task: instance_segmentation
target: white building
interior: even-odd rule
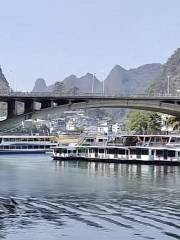
[[[119,123],[116,123],[112,125],[112,133],[116,134],[120,132],[121,128]]]
[[[108,134],[109,128],[108,123],[106,122],[102,122],[102,124],[101,122],[97,128],[98,133],[101,134]]]
[[[71,119],[67,121],[66,124],[66,130],[69,131],[74,131],[76,127],[76,125],[74,119]]]
[[[168,121],[171,116],[166,114],[162,114],[161,116],[162,124],[161,131],[168,132],[172,132],[173,130],[172,125],[171,127],[168,123]]]

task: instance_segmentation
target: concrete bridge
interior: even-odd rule
[[[6,129],[11,128],[23,120],[40,118],[45,119],[49,119],[54,116],[58,116],[58,114],[65,110],[71,110],[91,108],[121,108],[136,109],[164,113],[176,116],[180,116],[180,96],[148,96],[144,95],[130,96],[106,96],[101,94],[97,95],[93,94],[82,94],[71,96],[73,95],[63,95],[48,93],[29,93],[15,92],[13,93],[0,94],[0,102],[5,102],[7,106],[7,119],[0,122],[0,130],[2,131]],[[18,114],[17,107],[18,103],[21,103],[23,109],[22,113]]]

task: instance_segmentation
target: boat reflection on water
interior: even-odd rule
[[[176,179],[176,172],[180,172],[180,167],[178,166],[167,166],[159,165],[161,166],[151,165],[126,164],[106,163],[95,162],[75,161],[55,161],[55,166],[60,169],[64,169],[69,168],[74,168],[87,169],[88,173],[88,175],[103,176],[109,177],[114,176],[119,178],[121,177],[125,177],[131,179],[129,180],[136,179],[141,179],[142,177],[143,182],[145,177],[148,181],[148,179],[152,181],[158,182],[163,181],[163,184],[165,179],[167,179],[170,181],[175,181]]]

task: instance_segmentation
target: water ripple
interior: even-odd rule
[[[180,235],[178,234],[180,227],[180,221],[179,208],[171,204],[167,207],[167,202],[162,203],[161,200],[153,199],[153,197],[143,198],[136,196],[128,195],[121,197],[117,194],[116,199],[114,195],[105,202],[104,199],[99,198],[95,195],[88,199],[88,196],[72,196],[67,199],[63,195],[58,197],[45,199],[29,198],[16,198],[14,197],[0,198],[0,228],[5,229],[10,226],[17,225],[22,227],[33,226],[37,220],[43,220],[59,227],[65,226],[69,219],[82,223],[94,228],[105,230],[111,229],[113,225],[117,227],[128,229],[136,236],[140,236],[146,239],[155,239],[150,235],[153,228],[159,234],[173,238],[180,239]],[[144,232],[140,226],[144,226],[147,228]],[[139,231],[141,228],[141,234]],[[156,204],[152,201],[154,200]]]

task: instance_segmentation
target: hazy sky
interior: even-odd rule
[[[62,80],[70,74],[75,74],[79,77],[87,72],[96,73],[96,76],[102,80],[109,72],[114,65],[118,64],[126,68],[132,68],[146,63],[159,62],[164,63],[176,48],[180,47],[180,0],[0,0],[0,62],[7,79],[15,90],[30,90],[32,87],[36,78],[41,77],[45,78],[48,84]]]

